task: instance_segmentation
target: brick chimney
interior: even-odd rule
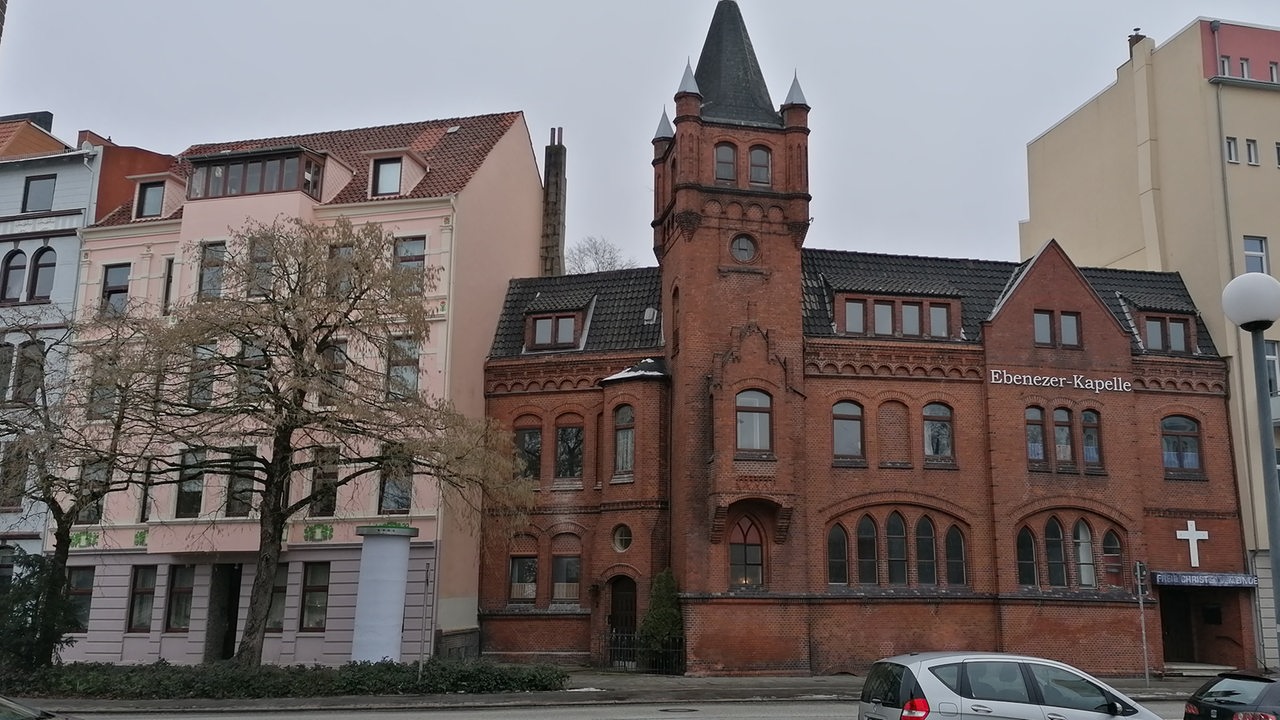
[[[564,275],[566,191],[566,149],[563,143],[563,128],[552,128],[549,143],[546,148],[544,167],[544,191],[543,226],[541,248],[541,276],[546,277]]]

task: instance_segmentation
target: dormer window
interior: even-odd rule
[[[1192,348],[1189,319],[1183,318],[1160,316],[1147,316],[1144,321],[1144,342],[1148,350],[1175,353],[1190,353]]]
[[[188,186],[187,197],[192,200],[209,198],[296,191],[301,190],[317,200],[321,194],[321,174],[323,157],[300,148],[290,151],[277,148],[275,152],[254,151],[239,153],[221,153],[214,155],[188,158],[194,167]],[[141,218],[142,197],[140,193],[139,204]]]
[[[572,347],[576,344],[578,333],[578,317],[576,313],[570,314],[542,315],[531,317],[532,329],[532,338],[528,346],[532,349],[546,349]]]
[[[164,182],[151,182],[139,184],[136,213],[137,218],[157,217],[161,215],[163,206],[164,194]]]
[[[945,339],[951,337],[950,325],[952,313],[952,303],[943,301],[926,301],[914,299],[845,297],[837,306],[843,308],[843,318],[837,318],[837,325],[847,335],[867,335],[888,337]]]
[[[400,195],[402,162],[401,158],[382,158],[373,161],[373,183],[371,192],[372,196]]]

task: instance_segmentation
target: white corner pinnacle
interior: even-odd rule
[[[669,139],[674,137],[674,131],[665,108],[664,108],[658,126],[653,139],[655,140],[664,139]]]
[[[793,80],[788,93],[784,101],[784,105],[808,105],[798,79],[798,73],[793,75]]]
[[[691,93],[701,95],[690,63],[687,59],[686,67],[681,82],[676,94],[685,93]]]

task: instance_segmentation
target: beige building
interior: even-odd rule
[[[1266,666],[1277,667],[1277,647],[1251,350],[1248,340],[1221,312],[1221,291],[1231,278],[1248,271],[1276,272],[1270,249],[1280,247],[1280,29],[1199,18],[1160,46],[1137,32],[1130,37],[1130,58],[1118,68],[1115,82],[1028,144],[1029,218],[1020,224],[1020,254],[1030,258],[1048,239],[1055,239],[1083,265],[1180,272],[1221,355],[1231,358],[1230,400],[1241,519],[1249,564],[1260,580],[1256,606]],[[1191,338],[1178,337],[1178,328],[1156,324],[1134,329],[1140,343],[1196,345]],[[1267,331],[1273,417],[1276,413],[1278,327]],[[1200,553],[1215,552],[1212,537],[1200,545]]]

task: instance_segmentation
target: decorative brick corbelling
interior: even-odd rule
[[[1027,522],[1029,518],[1046,513],[1061,513],[1068,510],[1075,510],[1094,514],[1125,528],[1134,529],[1138,528],[1137,519],[1128,514],[1120,511],[1113,505],[1077,496],[1066,499],[1059,495],[1053,497],[1039,498],[1021,505],[1010,506],[1007,514],[1011,519],[1011,524],[1015,526]]]
[[[969,518],[979,511],[945,500],[939,496],[907,491],[895,491],[891,492],[874,492],[855,495],[838,503],[816,508],[816,517],[820,519],[838,517],[859,510],[880,506],[914,506],[922,509],[946,514],[963,523],[969,523]]]

